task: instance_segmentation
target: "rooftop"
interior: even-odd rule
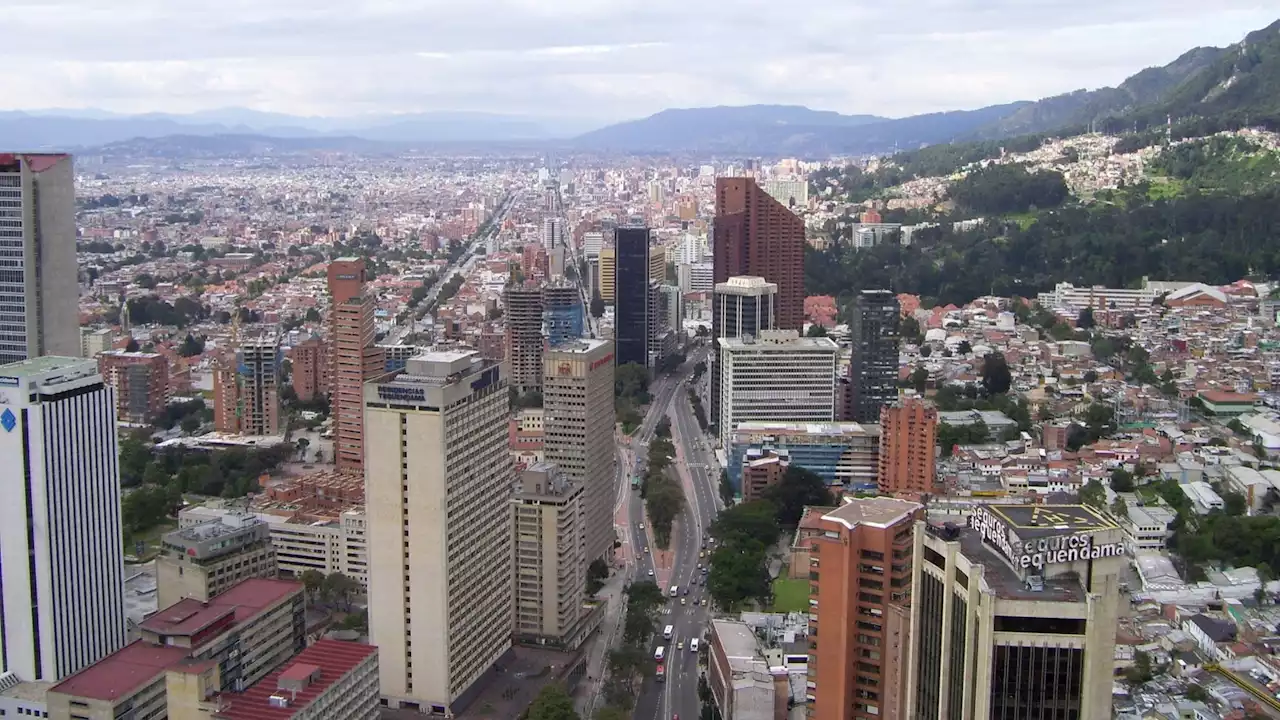
[[[49,691],[64,695],[113,702],[122,697],[133,693],[137,688],[154,680],[157,675],[186,658],[187,650],[183,648],[156,645],[138,640],[56,685]]]
[[[731,666],[736,670],[746,669],[744,661],[758,661],[763,662],[763,657],[758,648],[758,639],[750,626],[743,622],[723,620],[712,620],[713,629],[726,658]]]
[[[86,365],[92,368],[92,372],[97,372],[96,362],[84,358],[55,356],[43,356],[0,366],[0,374],[7,377],[23,379],[61,370],[78,369],[77,366]]]
[[[999,597],[1010,599],[1067,602],[1084,602],[1086,595],[1079,579],[1074,573],[1044,578],[1042,590],[1031,590],[1021,574],[1017,571],[996,551],[982,540],[980,533],[966,529],[960,531],[961,552],[972,563],[980,564],[984,567],[983,580],[989,589]]]
[[[218,720],[285,720],[299,714],[337,682],[378,651],[370,645],[327,639],[321,639],[298,654],[290,663],[274,671],[241,693],[233,693],[220,696],[224,708],[213,716]],[[288,708],[271,705],[270,699],[274,695],[283,695],[289,698]],[[295,692],[289,688],[301,685],[301,689]]]
[[[1018,538],[1024,538],[1063,534],[1063,531],[1082,532],[1115,528],[1116,524],[1092,508],[1084,505],[986,505],[986,509],[1001,519],[1017,532]]]
[[[732,436],[758,434],[768,434],[777,436],[790,435],[837,436],[879,434],[879,425],[864,425],[852,422],[822,423],[773,422],[763,421],[745,421],[737,424],[731,434]]]
[[[241,582],[205,603],[189,598],[182,600],[152,616],[139,625],[141,629],[164,635],[182,635],[194,633],[223,617],[229,612],[233,612],[237,623],[243,622],[295,592],[301,592],[302,584],[298,582],[263,578],[252,578]]]
[[[824,515],[822,519],[840,523],[851,530],[860,525],[878,528],[885,528],[895,523],[910,517],[924,506],[915,502],[885,497],[872,497],[852,500]]]

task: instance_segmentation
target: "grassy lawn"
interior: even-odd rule
[[[1007,216],[1008,220],[1016,222],[1022,230],[1026,230],[1038,221],[1038,217],[1036,212],[1028,212],[1011,214]]]
[[[1154,201],[1162,199],[1170,199],[1175,198],[1182,194],[1182,183],[1174,178],[1161,177],[1160,176],[1147,178],[1150,182],[1149,188],[1147,194],[1149,200]]]
[[[774,603],[769,612],[808,612],[809,604],[809,582],[805,579],[794,579],[779,577],[773,583]]]

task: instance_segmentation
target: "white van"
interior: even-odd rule
[[[697,653],[699,648],[699,640],[696,638],[691,639],[689,644],[689,648],[691,652]]]
[[[669,641],[672,639],[674,632],[674,625],[667,625],[664,629],[663,635],[664,639]]]

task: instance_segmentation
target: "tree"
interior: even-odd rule
[[[816,338],[819,337],[826,337],[828,334],[827,329],[823,326],[816,323],[812,323],[806,332],[806,337]]]
[[[956,349],[957,354],[964,356],[972,353],[972,348],[971,343],[967,340],[961,340]]]
[[[1138,651],[1135,653],[1134,664],[1126,670],[1126,679],[1132,684],[1136,686],[1141,685],[1151,680],[1154,676],[1150,655],[1144,651]]]
[[[179,348],[178,354],[184,357],[192,357],[201,354],[204,350],[204,341],[197,339],[193,334],[188,333]]]
[[[832,506],[834,502],[826,482],[818,475],[796,464],[792,464],[787,467],[780,482],[765,493],[766,498],[776,506],[778,524],[785,529],[794,529],[798,524],[806,506]]]
[[[907,315],[901,319],[899,327],[900,336],[905,340],[918,345],[923,339],[923,334],[918,320],[912,315]]]
[[[592,317],[598,319],[604,315],[605,311],[605,304],[598,291],[594,291],[590,304],[589,311]]]
[[[626,398],[636,405],[643,405],[648,403],[649,399],[648,391],[649,375],[647,368],[635,363],[627,363],[617,367],[615,371],[615,397]]]
[[[912,373],[909,379],[909,383],[919,394],[923,395],[927,389],[929,378],[929,373],[927,369],[922,366],[918,366]]]
[[[1123,519],[1128,517],[1128,505],[1122,497],[1117,496],[1112,503],[1110,507],[1110,510],[1113,515],[1118,518]]]
[[[544,687],[529,707],[525,715],[526,720],[581,720],[579,716],[574,709],[573,701],[559,683],[553,682]]]
[[[1196,683],[1191,683],[1186,687],[1185,696],[1189,701],[1205,703],[1209,701],[1210,697],[1204,687]]]
[[[726,507],[732,506],[736,495],[735,489],[732,484],[727,470],[722,470],[719,482],[719,493],[722,501]]]
[[[350,603],[350,596],[359,590],[359,586],[356,581],[339,572],[335,572],[325,576],[322,586],[322,593],[332,601],[340,601],[341,605],[349,609]]]
[[[1092,370],[1084,371],[1082,378],[1084,382],[1090,384],[1094,383],[1098,381],[1098,373]]]
[[[608,564],[601,558],[596,558],[589,564],[587,576],[587,592],[591,595],[595,595],[603,585],[609,574]]]
[[[1076,328],[1083,330],[1088,330],[1095,327],[1095,321],[1093,311],[1091,307],[1085,307],[1078,313]]]
[[[655,428],[655,436],[658,438],[671,438],[671,423],[669,417],[663,416],[658,422]]]
[[[1112,471],[1110,478],[1110,485],[1112,490],[1116,492],[1132,492],[1135,486],[1133,475],[1122,467],[1118,467]]]
[[[1236,491],[1224,489],[1220,494],[1223,500],[1224,506],[1223,510],[1226,515],[1233,516],[1243,516],[1246,514],[1248,505],[1247,499],[1244,494]]]
[[[137,340],[131,337],[125,347],[126,352],[139,352],[140,346]]]
[[[1001,352],[988,353],[984,358],[982,373],[982,384],[988,394],[993,395],[1007,393],[1011,387],[1012,377],[1007,361]]]
[[[299,579],[304,584],[304,589],[308,596],[314,600],[318,598],[325,580],[325,575],[318,570],[310,569],[303,572]]]
[[[1117,427],[1114,418],[1114,411],[1112,407],[1094,401],[1089,405],[1085,414],[1085,426],[1090,442],[1115,434]]]
[[[189,415],[181,419],[179,424],[181,431],[187,434],[191,434],[197,431],[201,425],[201,421],[199,417],[195,415]]]
[[[1079,495],[1082,503],[1098,508],[1104,507],[1106,496],[1106,492],[1101,482],[1095,478],[1088,481],[1081,489]]]

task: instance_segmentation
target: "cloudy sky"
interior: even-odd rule
[[[367,113],[457,110],[614,120],[641,116],[669,107],[792,102],[822,109],[893,116],[974,107],[1117,83],[1142,67],[1166,63],[1194,45],[1228,45],[1280,18],[1275,2],[1171,0],[344,0],[1,0],[0,109],[100,108],[121,112],[184,112],[233,106],[304,115],[348,116]]]

